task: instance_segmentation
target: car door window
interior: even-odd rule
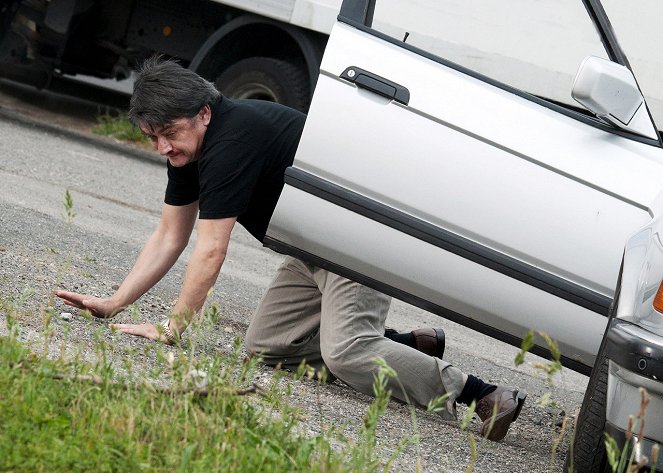
[[[663,131],[663,47],[663,29],[660,25],[660,20],[663,16],[663,3],[659,0],[640,0],[636,2],[624,2],[620,0],[603,0],[602,3],[609,17],[618,40],[628,59],[658,129]]]
[[[571,96],[573,80],[581,61],[588,55],[608,58],[599,37],[581,1],[577,0],[505,0],[498,2],[491,0],[410,0],[411,8],[404,9],[402,0],[377,0],[372,27],[380,32],[492,79],[530,94],[564,105],[579,107]]]

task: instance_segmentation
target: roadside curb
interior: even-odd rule
[[[0,118],[4,118],[11,121],[17,122],[23,125],[42,129],[49,132],[56,134],[64,135],[69,138],[114,152],[161,165],[165,165],[165,159],[161,158],[158,154],[129,145],[118,140],[110,139],[57,125],[23,115],[15,110],[0,106]]]

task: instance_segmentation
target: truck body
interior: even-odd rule
[[[244,1],[180,0],[5,0],[0,8],[0,76],[41,88],[48,87],[53,78],[62,75],[84,75],[108,79],[126,79],[142,60],[156,54],[174,58],[213,82],[228,96],[272,100],[304,110],[308,107],[325,44],[340,7],[339,0]]]

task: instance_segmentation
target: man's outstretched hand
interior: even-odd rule
[[[118,308],[116,304],[109,298],[100,298],[67,291],[57,290],[54,295],[61,298],[65,304],[83,310],[87,310],[94,316],[100,318],[110,318],[122,310],[122,307]],[[111,324],[111,327],[116,329],[124,333],[166,343],[168,343],[167,339],[163,334],[163,329],[151,324]]]
[[[59,290],[54,292],[56,296],[62,299],[65,304],[83,310],[87,310],[94,316],[100,318],[111,318],[123,308],[117,306],[110,298],[101,298],[65,291]]]
[[[163,333],[163,328],[150,324],[111,324],[111,327],[127,334],[146,338],[152,340],[159,341],[163,343],[169,344],[168,340]]]

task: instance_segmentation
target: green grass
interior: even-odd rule
[[[113,349],[99,332],[94,341],[96,357],[77,355],[51,360],[35,355],[17,340],[18,325],[9,305],[0,303],[0,311],[5,313],[10,336],[0,338],[0,471],[81,471],[110,472],[167,471],[298,472],[390,471],[392,459],[379,459],[375,449],[375,427],[389,400],[384,375],[376,384],[377,401],[368,410],[356,445],[331,428],[313,436],[305,436],[300,424],[301,414],[285,400],[291,392],[291,380],[276,377],[272,385],[257,389],[251,384],[259,359],[243,357],[239,338],[232,354],[194,359],[181,350],[164,354],[160,345],[154,345],[157,361],[150,369],[135,370],[130,359],[124,359],[120,369]],[[191,375],[196,369],[206,372],[206,385],[196,384]],[[45,344],[50,334],[46,314]],[[95,363],[80,361],[95,358]]]
[[[115,138],[119,140],[147,146],[149,142],[142,132],[125,117],[121,116],[102,115],[98,117],[98,125],[91,130],[96,134]]]
[[[76,215],[76,214],[73,210],[74,204],[73,197],[69,189],[65,189],[65,196],[63,205],[65,210],[64,216],[65,223],[71,223]]]
[[[302,421],[303,414],[288,401],[293,391],[292,379],[277,371],[269,385],[254,386],[260,359],[243,355],[239,337],[230,353],[217,354],[215,342],[196,336],[197,330],[205,328],[209,332],[218,326],[219,310],[214,304],[202,313],[185,349],[147,343],[142,351],[122,345],[123,335],[110,336],[102,326],[87,340],[74,341],[66,323],[59,358],[51,359],[37,355],[19,341],[19,321],[35,316],[21,309],[34,292],[27,289],[15,302],[0,298],[0,314],[5,320],[9,336],[0,337],[0,471],[41,472],[61,471],[136,472],[206,471],[259,472],[392,472],[401,454],[412,446],[418,471],[421,457],[415,414],[411,406],[412,435],[406,437],[387,459],[376,441],[379,419],[384,415],[391,395],[386,382],[397,374],[382,360],[376,360],[379,370],[374,383],[375,401],[368,406],[353,442],[342,433],[345,426],[320,425],[320,433],[314,435]],[[57,313],[51,307],[42,311],[43,353],[52,347]],[[626,472],[630,463],[630,450],[619,451],[614,441],[607,439],[612,471]],[[552,389],[552,376],[560,370],[557,345],[541,333],[554,359],[541,367]],[[471,454],[466,472],[474,471],[480,447],[471,432],[466,432]],[[566,421],[551,447],[550,472],[560,444],[567,433]],[[522,364],[535,334],[525,339],[515,365]],[[475,409],[471,406],[460,421],[460,431],[467,431]],[[310,367],[303,366],[297,376],[305,376],[312,384],[316,375]],[[432,412],[442,409],[445,399],[441,397],[427,407]],[[643,391],[643,405],[637,420],[644,418],[646,395]],[[459,448],[465,440],[459,435]]]

